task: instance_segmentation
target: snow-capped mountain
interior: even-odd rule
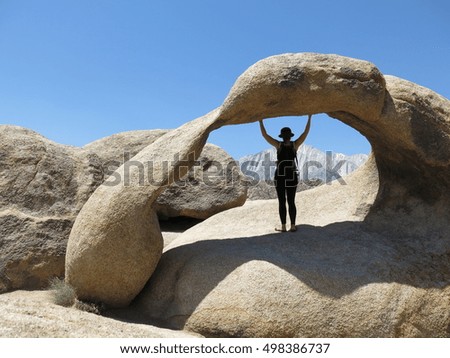
[[[367,159],[368,155],[364,154],[357,154],[348,156],[341,153],[325,152],[308,145],[302,145],[297,152],[299,175],[300,180],[305,181],[315,179],[319,179],[326,182],[337,179],[350,173],[363,164]],[[276,151],[274,147],[255,154],[242,157],[239,161],[242,172],[252,178],[259,180],[272,180],[276,167]]]

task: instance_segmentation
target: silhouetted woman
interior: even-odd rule
[[[309,115],[307,124],[303,133],[298,139],[291,141],[291,139],[294,135],[289,127],[282,128],[279,136],[283,141],[278,141],[267,134],[263,122],[259,120],[261,132],[266,141],[277,149],[277,166],[274,179],[279,203],[279,214],[281,222],[281,227],[274,230],[286,232],[286,218],[287,214],[286,203],[286,198],[289,206],[289,215],[291,224],[290,231],[296,231],[296,213],[295,198],[298,182],[298,170],[296,164],[297,151],[301,144],[305,141],[310,129],[312,115]]]

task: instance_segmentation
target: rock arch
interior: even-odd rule
[[[375,222],[387,212],[412,209],[420,203],[434,208],[442,216],[450,201],[449,189],[450,185],[450,102],[432,91],[407,81],[391,76],[383,76],[377,68],[369,62],[333,55],[298,53],[269,57],[254,64],[238,78],[224,102],[219,108],[172,131],[141,151],[132,159],[151,166],[153,183],[139,186],[138,172],[125,173],[123,166],[116,171],[123,177],[130,174],[130,186],[109,186],[105,184],[98,188],[85,205],[76,219],[69,240],[66,259],[66,279],[76,290],[80,299],[101,301],[111,306],[125,306],[139,293],[155,269],[162,251],[162,238],[152,205],[165,186],[184,175],[201,151],[210,132],[226,125],[248,123],[264,118],[325,112],[356,129],[370,141],[379,172],[380,186],[378,197],[367,219]]]

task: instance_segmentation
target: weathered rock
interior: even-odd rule
[[[391,76],[384,77],[372,63],[334,55],[326,55],[306,53],[275,56],[264,59],[252,66],[238,78],[221,108],[220,122],[230,124],[245,123],[263,118],[325,112],[356,129],[368,139],[372,146],[380,176],[380,195],[373,209],[406,205],[413,198],[432,203],[447,201],[450,182],[449,170],[450,160],[450,138],[449,134],[450,110],[448,100],[428,89],[407,81]]]
[[[105,175],[105,179],[110,176],[113,172],[125,162],[136,155],[140,151],[144,148],[149,145],[168,132],[168,130],[156,129],[151,130],[139,130],[123,132],[115,134],[99,139],[84,146],[83,149],[87,150],[98,155],[101,161]]]
[[[379,190],[372,196],[367,194],[368,184],[340,188],[324,186],[301,193],[298,199],[317,209],[303,219],[307,226],[291,237],[267,234],[274,226],[267,219],[276,216],[276,203],[260,201],[214,216],[170,245],[159,268],[139,302],[149,316],[164,319],[169,323],[214,336],[316,336],[449,336],[450,243],[449,238],[450,166],[450,102],[429,90],[406,81],[382,75],[375,66],[367,62],[331,55],[307,54],[287,54],[264,59],[248,69],[236,82],[223,105],[210,113],[169,133],[139,153],[134,159],[159,163],[176,157],[168,171],[155,170],[162,185],[139,186],[136,171],[133,185],[126,188],[102,186],[93,194],[78,217],[70,236],[66,266],[69,282],[76,287],[82,298],[97,299],[113,305],[127,305],[143,286],[141,278],[131,287],[122,282],[125,265],[149,236],[134,229],[146,225],[142,212],[149,211],[164,186],[180,178],[198,156],[209,132],[227,124],[248,123],[262,118],[325,112],[359,130],[371,143],[378,172],[373,168],[367,172],[370,177],[379,177]],[[110,261],[101,250],[122,252],[122,261]],[[137,271],[144,263],[140,257],[132,268]],[[154,266],[139,277],[151,277]],[[199,234],[201,229],[207,229],[208,241]],[[152,260],[157,260],[160,251],[155,248]],[[123,235],[134,247],[124,246]],[[88,266],[96,274],[86,272]]]
[[[169,131],[163,130],[134,131],[116,134],[91,143],[82,148],[57,144],[32,131],[20,127],[3,125],[0,130],[0,292],[22,288],[29,289],[46,287],[51,277],[64,275],[65,254],[67,242],[75,217],[94,190],[125,161]],[[206,145],[204,152],[208,154],[201,156],[199,160],[202,165],[198,171],[190,170],[188,185],[179,184],[176,188],[169,188],[168,194],[160,197],[162,203],[157,211],[170,216],[185,215],[197,218],[205,218],[217,212],[242,204],[245,200],[245,188],[237,168],[229,168],[213,177],[211,172],[209,176],[214,185],[206,185],[200,182],[203,177],[203,168],[214,163],[227,163],[233,161],[224,151],[213,145]],[[124,184],[119,180],[116,184],[120,186]],[[190,200],[184,204],[179,200]]]
[[[192,338],[199,337],[184,332],[167,330],[145,324],[131,323],[134,317],[127,312],[120,320],[93,314],[76,309],[59,306],[53,303],[50,291],[16,291],[0,295],[0,337],[5,338],[147,338]]]
[[[161,193],[155,204],[156,211],[159,217],[168,218],[183,216],[199,219],[205,219],[217,213],[234,207],[243,205],[246,199],[246,190],[245,181],[235,161],[220,147],[207,143],[203,149],[196,165],[190,169],[187,175],[171,185]],[[142,130],[120,133],[96,141],[85,146],[84,148],[98,155],[103,163],[106,178],[125,162],[129,160],[126,174],[132,166],[143,168],[142,163],[130,159],[147,146],[169,131],[165,130]],[[125,178],[117,178],[117,184]]]
[[[29,289],[46,286],[50,277],[63,275],[65,250],[69,234],[75,217],[83,204],[101,182],[103,177],[101,165],[98,157],[92,153],[81,151],[77,148],[54,143],[34,132],[20,127],[1,125],[0,130],[0,292],[21,288]]]
[[[303,115],[324,112],[344,111],[369,121],[377,120],[383,107],[385,94],[385,79],[378,69],[371,63],[341,56],[306,53],[299,54],[286,54],[269,57],[258,62],[246,70],[236,81],[225,100],[220,113],[221,121],[227,124],[235,124],[252,122],[264,118],[276,117],[290,115]]]
[[[277,200],[249,201],[244,206],[221,213],[188,230],[167,247],[158,268],[132,307],[149,319],[158,320],[168,327],[187,330],[214,337],[376,337],[450,337],[450,264],[448,248],[432,245],[432,240],[425,243],[422,235],[375,231],[363,221],[378,192],[378,179],[373,159],[361,170],[346,178],[347,186],[336,182],[297,194],[298,217],[300,224],[296,233],[276,234],[273,229],[277,223]],[[443,225],[433,228],[444,238],[450,236],[450,230]],[[399,226],[406,225],[400,220],[396,220]]]
[[[183,177],[199,156],[206,141],[208,130],[216,116],[216,111],[210,114],[170,132],[160,138],[137,154],[130,160],[143,163],[144,171],[138,166],[127,167],[123,165],[114,173],[123,179],[127,170],[128,185],[111,185],[116,178],[112,175],[96,190],[83,207],[78,216],[72,229],[68,243],[66,259],[66,281],[76,289],[78,297],[84,300],[101,301],[110,306],[116,307],[127,305],[139,293],[154,270],[162,252],[163,242],[155,212],[152,205],[167,185],[176,181]],[[149,221],[149,216],[155,219]],[[150,171],[151,178],[147,177]]]
[[[247,195],[247,189],[244,178],[239,169],[239,165],[222,149],[212,144],[206,144],[201,153],[196,165],[190,170],[187,176],[171,185],[158,197],[155,207],[158,215],[166,217],[177,217],[182,216],[200,219],[205,219],[217,213],[231,208],[240,206],[245,203]]]

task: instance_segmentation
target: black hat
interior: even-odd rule
[[[279,136],[281,138],[289,137],[293,137],[294,135],[289,127],[285,127],[281,129]]]

